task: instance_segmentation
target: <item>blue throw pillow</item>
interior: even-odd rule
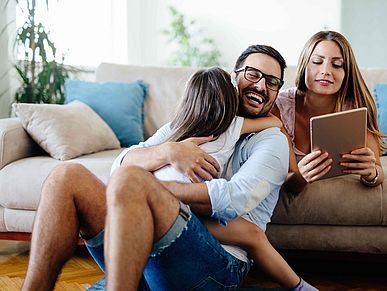
[[[131,83],[111,82],[99,83],[76,80],[65,80],[65,104],[75,100],[79,100],[88,105],[110,126],[120,142],[122,147],[127,147],[140,142],[144,140],[144,131],[143,127],[144,119],[143,109],[144,101],[148,88],[144,81],[136,81]]]
[[[374,89],[374,93],[377,109],[377,114],[379,130],[384,134],[387,135],[387,83],[376,84]],[[383,152],[386,156],[387,152]]]

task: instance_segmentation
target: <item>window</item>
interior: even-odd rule
[[[65,63],[73,65],[97,66],[100,62],[112,62],[125,63],[127,58],[127,46],[126,4],[126,0],[69,0],[49,1],[49,11],[47,12],[45,5],[46,0],[37,0],[37,11],[36,20],[41,22],[50,33],[51,38],[54,42],[58,50],[57,57],[65,56]],[[21,27],[25,21],[26,17],[22,10],[17,7],[16,14],[16,21],[17,27]],[[23,5],[25,3],[21,0],[19,4]]]

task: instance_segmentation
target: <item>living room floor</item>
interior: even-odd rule
[[[27,268],[30,243],[24,242],[0,240],[0,290],[12,291],[15,290],[20,290]],[[67,291],[84,290],[92,284],[100,279],[103,275],[102,271],[98,267],[88,253],[84,246],[77,250],[75,255],[71,260],[67,262],[58,280],[55,291]]]
[[[387,290],[387,260],[373,260],[366,256],[365,262],[347,256],[346,258],[336,257],[332,254],[327,256],[321,256],[321,254],[304,254],[285,252],[283,254],[291,266],[307,281],[313,284],[321,290],[333,291],[338,290],[342,291],[345,290],[357,291],[364,290],[370,291]],[[30,244],[26,242],[8,241],[4,240],[0,242],[0,290],[20,290],[21,285],[24,277],[28,261],[28,252]],[[103,274],[91,258],[84,247],[79,247],[75,255],[65,266],[60,276],[57,284],[55,290],[84,290],[103,276]],[[258,267],[253,267],[249,275],[244,284],[247,290],[259,290],[258,287],[265,288],[279,288],[279,286],[262,274]]]
[[[342,291],[346,290],[357,291],[363,290],[370,291],[374,291],[378,290],[383,291],[387,290],[387,257],[384,255],[371,255],[344,254],[313,252],[306,252],[279,251],[293,269],[308,282],[312,284],[320,290],[333,291]],[[278,288],[279,286],[270,280],[267,276],[263,275],[258,267],[253,267],[245,283],[245,287],[250,287],[263,286],[269,288]]]

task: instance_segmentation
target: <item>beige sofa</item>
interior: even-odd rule
[[[366,188],[359,183],[357,177],[348,176],[344,177],[329,179],[314,183],[302,193],[294,197],[283,192],[274,214],[273,221],[268,228],[267,234],[275,246],[282,249],[298,250],[329,251],[387,254],[387,181],[375,188]],[[39,201],[41,185],[51,169],[62,162],[45,155],[24,130],[17,118],[0,119],[0,238],[26,239],[21,233],[28,233],[32,231],[33,220]],[[142,67],[111,64],[102,64],[97,68],[96,81],[131,81],[139,79],[145,80],[149,85],[149,92],[145,102],[145,130],[146,136],[154,133],[156,129],[171,119],[187,79],[194,69],[183,68]],[[104,182],[108,180],[111,163],[121,150],[111,150],[85,155],[66,162],[78,162],[90,169]],[[364,78],[371,89],[376,83],[387,82],[387,70],[363,70]],[[296,68],[290,68],[286,70],[285,88],[292,86]],[[382,157],[383,164],[387,167],[387,157]]]

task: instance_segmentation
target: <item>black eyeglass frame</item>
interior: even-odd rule
[[[261,71],[260,70],[250,66],[246,66],[243,68],[241,68],[234,71],[235,73],[239,73],[244,71],[244,78],[248,81],[253,83],[257,83],[263,78],[265,79],[266,87],[271,90],[275,91],[279,91],[283,85],[284,83],[285,82],[281,79],[275,76],[266,74]],[[250,69],[259,73],[260,74],[260,78],[259,76],[258,80],[254,81],[248,78],[246,75],[248,69]],[[271,78],[275,80],[278,84],[278,88],[274,89],[267,86],[267,85],[272,83],[267,81],[267,78]]]

